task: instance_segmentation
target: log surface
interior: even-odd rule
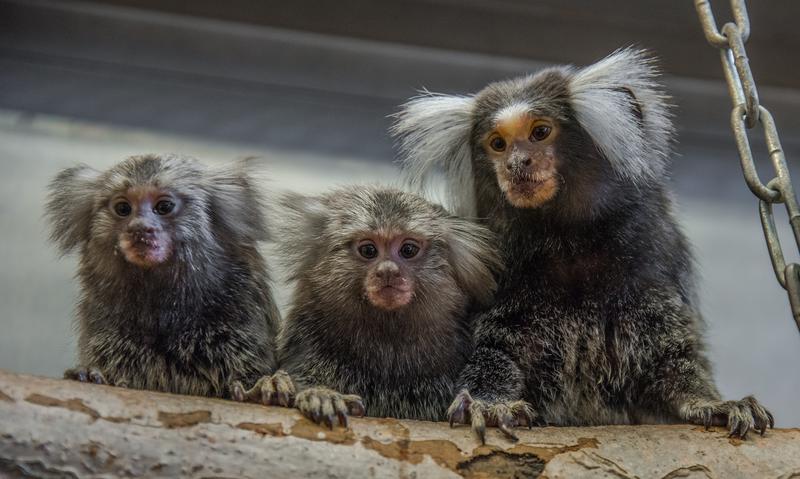
[[[512,445],[495,430],[488,431],[487,446],[479,446],[467,427],[450,428],[444,423],[367,418],[351,420],[350,430],[339,427],[331,430],[315,425],[291,409],[244,404],[227,401],[131,390],[0,372],[0,477],[194,477],[201,478],[324,477],[429,478],[444,477],[573,478],[577,477],[670,478],[800,477],[800,429],[769,430],[765,438],[751,433],[747,441],[729,439],[725,431],[688,425],[518,429],[520,442]]]

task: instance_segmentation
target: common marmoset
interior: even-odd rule
[[[426,94],[409,101],[397,115],[394,131],[405,154],[405,165],[413,182],[422,183],[434,167],[441,167],[449,180],[450,192],[461,215],[476,215],[497,234],[506,269],[500,278],[494,305],[476,318],[476,350],[460,378],[464,388],[448,410],[451,421],[471,423],[483,441],[486,424],[498,426],[511,437],[510,426],[540,421],[556,425],[584,425],[688,422],[709,425],[727,425],[732,435],[744,437],[751,428],[763,432],[774,423],[772,415],[751,396],[739,401],[721,401],[706,355],[689,247],[676,222],[666,183],[672,128],[667,102],[651,60],[645,52],[626,48],[586,68],[554,67],[529,76],[493,83],[472,97]]]
[[[267,237],[261,197],[244,163],[214,169],[184,157],[147,155],[131,157],[102,173],[85,165],[65,169],[51,182],[47,212],[53,240],[64,254],[78,251],[81,294],[77,312],[79,367],[66,371],[65,378],[175,393],[230,398],[238,383],[251,384],[274,368],[278,315],[271,293],[265,262],[257,248],[257,242]]]
[[[279,339],[279,362],[283,371],[264,379],[247,394],[264,403],[289,403],[296,390],[295,406],[316,422],[347,424],[347,414],[364,414],[364,405],[369,416],[441,420],[455,392],[455,382],[472,349],[470,312],[473,307],[487,303],[495,287],[494,271],[501,267],[488,229],[455,216],[418,196],[396,190],[355,186],[340,188],[318,197],[287,195],[282,202],[285,212],[278,240],[296,285],[292,303]]]

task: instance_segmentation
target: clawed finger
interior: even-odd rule
[[[710,428],[712,424],[712,413],[710,410],[707,410],[703,411],[703,419],[704,425],[706,430],[710,429]]]
[[[491,423],[497,426],[506,437],[513,442],[516,442],[520,439],[513,433],[512,428],[516,426],[517,422],[515,418],[514,405],[509,405],[504,403],[500,403],[489,408]]]
[[[774,427],[774,418],[770,412],[765,408],[752,396],[748,396],[743,400],[749,405],[754,421],[754,430],[760,433],[760,435],[764,436],[768,427]]]
[[[536,420],[537,416],[528,402],[522,401],[504,402],[506,401],[493,402],[488,404],[482,401],[473,399],[467,390],[462,390],[457,396],[448,409],[448,417],[451,428],[455,423],[469,422],[473,431],[482,444],[486,444],[486,426],[496,427],[510,440],[515,442],[519,440],[517,435],[513,432],[513,428],[520,425],[524,425],[531,428]]]
[[[345,428],[349,428],[349,422],[348,415],[344,413],[338,411],[337,415],[339,423]]]
[[[456,423],[466,423],[469,418],[468,417],[469,414],[467,410],[468,408],[467,402],[461,397],[457,397],[455,401],[451,405],[448,411],[449,424],[451,428]]]
[[[277,404],[284,407],[289,407],[290,405],[290,398],[288,394],[284,392],[277,392],[276,394],[275,392],[276,400]]]
[[[338,419],[331,415],[325,415],[323,416],[324,422],[328,428],[332,430],[334,426],[334,422]]]
[[[531,407],[527,402],[520,401],[511,404],[511,410],[515,420],[514,424],[515,426],[522,425],[527,426],[530,430],[536,420],[536,415]]]
[[[515,435],[511,429],[514,426],[504,419],[498,422],[498,427],[503,433],[507,438],[513,442],[518,442],[519,438]]]
[[[99,370],[95,369],[91,369],[89,372],[89,380],[94,383],[97,384],[107,384],[107,382],[105,378],[101,372]]]
[[[364,417],[366,413],[366,409],[361,398],[356,395],[347,395],[342,397],[348,407],[344,410],[350,415],[358,417]]]
[[[272,393],[271,400],[274,400],[278,404],[285,407],[290,407],[293,401],[295,393],[295,387],[288,373],[282,370],[280,370],[272,376],[271,387],[272,385]]]
[[[298,395],[297,402],[297,408],[313,421],[318,424],[323,424],[331,430],[338,423],[345,428],[349,428],[349,414],[363,416],[366,411],[360,397],[356,395],[342,395],[333,391],[312,391],[308,390]]]
[[[729,437],[737,437],[742,439],[746,439],[747,433],[754,427],[753,412],[747,403],[739,403],[732,406],[729,412]]]
[[[764,435],[768,426],[769,420],[766,411],[761,408],[753,408],[754,425],[753,429],[761,435]]]
[[[261,377],[252,388],[248,390],[240,381],[236,380],[231,383],[231,397],[235,400],[241,402],[259,402],[260,394],[260,385],[265,378]]]
[[[751,395],[740,400],[720,401],[699,401],[699,404],[691,404],[686,418],[695,423],[703,424],[707,430],[712,426],[720,426],[728,428],[728,437],[746,439],[748,434],[752,430],[763,436],[767,428],[774,427],[774,416]]]
[[[103,374],[97,368],[86,368],[80,367],[66,370],[63,376],[66,379],[76,380],[80,382],[98,384],[103,385],[108,384]]]
[[[320,403],[321,411],[321,415],[323,422],[327,425],[329,429],[333,429],[334,423],[336,420],[336,414],[334,400],[335,402],[335,396],[331,397],[326,397],[321,399]]]
[[[485,445],[486,425],[484,414],[480,413],[481,414],[471,414],[471,425],[472,429],[478,437],[482,445]]]
[[[470,397],[468,393],[465,393],[465,398],[464,402],[468,404],[466,415],[470,416],[472,429],[479,439],[481,444],[485,444],[485,441],[487,416],[489,416],[487,409],[484,403],[480,401],[475,401]]]
[[[267,405],[275,405],[279,404],[278,393],[274,380],[274,378],[270,376],[261,381],[260,382],[260,395],[262,404]]]
[[[231,398],[235,401],[240,402],[244,402],[246,398],[246,391],[243,385],[240,381],[232,381],[230,388]]]
[[[251,389],[239,391],[235,384],[242,384],[236,381],[232,390],[232,395],[235,400],[251,402],[257,402],[264,405],[278,405],[286,407],[291,407],[294,401],[295,387],[288,374],[283,371],[278,371],[274,375],[261,377]]]
[[[474,401],[469,393],[466,389],[462,389],[457,395],[451,404],[448,408],[447,414],[450,426],[451,428],[455,424],[466,424],[473,421],[471,410],[474,404]]]

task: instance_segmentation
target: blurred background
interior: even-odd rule
[[[132,154],[176,152],[192,155],[212,164],[252,155],[260,159],[273,190],[288,188],[312,193],[344,182],[398,182],[395,152],[386,131],[397,105],[420,89],[464,93],[476,91],[488,82],[530,72],[554,63],[587,64],[631,43],[652,49],[661,59],[667,87],[675,102],[678,134],[672,181],[683,226],[694,245],[701,278],[701,296],[708,325],[709,348],[722,394],[733,399],[753,393],[774,411],[779,427],[800,427],[800,338],[785,297],[773,274],[757,214],[757,202],[744,184],[729,124],[730,106],[717,51],[705,43],[692,1],[628,0],[539,2],[524,0],[341,0],[337,1],[211,0],[0,1],[0,369],[58,377],[76,358],[71,319],[78,288],[74,280],[75,258],[59,258],[47,240],[42,218],[46,184],[58,170],[81,161],[102,169]],[[773,112],[795,180],[800,184],[797,160],[800,149],[800,36],[790,20],[800,18],[800,1],[750,2],[752,33],[747,48],[762,102]],[[771,178],[767,150],[758,131],[751,138],[763,179]],[[789,261],[798,259],[781,207],[777,216]],[[713,1],[719,24],[731,18],[725,0]],[[288,297],[280,281],[276,283],[282,302]]]

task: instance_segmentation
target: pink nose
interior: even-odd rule
[[[130,233],[134,241],[139,242],[147,241],[154,239],[155,235],[155,229],[151,227],[144,227],[133,230]]]
[[[530,157],[526,157],[521,159],[512,159],[507,162],[506,167],[510,171],[517,169],[526,169],[530,167],[533,162]]]
[[[378,278],[383,280],[388,281],[400,276],[400,270],[398,266],[395,262],[386,260],[377,265],[375,273]]]

